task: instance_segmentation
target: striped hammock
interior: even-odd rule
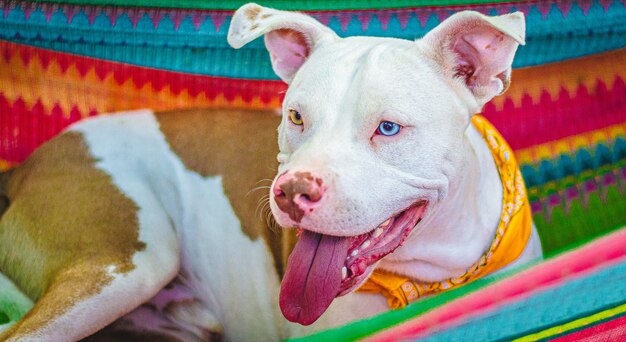
[[[417,39],[456,11],[470,9],[493,15],[522,10],[527,18],[527,46],[520,47],[516,56],[511,86],[507,93],[487,104],[483,113],[501,132],[515,151],[527,185],[534,218],[548,260],[528,268],[484,279],[379,316],[304,338],[315,341],[368,339],[372,341],[414,340],[531,340],[626,339],[626,228],[626,168],[626,1],[620,0],[478,1],[454,0],[344,1],[266,0],[264,6],[305,11],[343,36],[362,35]],[[135,0],[132,8],[123,0],[57,0],[45,2],[0,1],[0,171],[21,163],[34,149],[77,120],[102,113],[149,107],[158,110],[190,107],[279,108],[285,85],[274,75],[262,40],[254,41],[241,50],[230,49],[225,39],[233,10],[241,5],[241,1],[163,0]],[[24,314],[27,299],[3,297],[0,290],[0,327]]]

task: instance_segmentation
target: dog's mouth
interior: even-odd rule
[[[399,247],[424,216],[428,202],[420,201],[393,216],[369,232],[356,236],[341,237],[326,235],[305,230],[301,230],[298,242],[289,257],[286,270],[281,285],[279,304],[283,315],[290,321],[306,325],[312,324],[324,313],[334,298],[349,293],[362,283],[374,269],[376,262]]]

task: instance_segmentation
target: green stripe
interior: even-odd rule
[[[533,219],[538,231],[544,254],[548,256],[582,245],[593,239],[626,225],[626,202],[623,194],[619,189],[620,183],[604,187],[599,191],[588,194],[586,198],[572,199],[567,210],[564,205],[553,206],[550,213],[534,213]]]
[[[441,293],[437,295],[421,300],[409,305],[405,309],[388,311],[368,319],[359,320],[334,329],[322,331],[312,335],[299,338],[291,339],[288,341],[317,341],[321,342],[336,341],[353,341],[358,340],[380,331],[399,324],[416,317],[466,295],[479,290],[491,284],[518,272],[523,269],[533,266],[535,264],[530,264],[519,268],[508,270],[496,275],[481,279],[453,290]]]
[[[18,289],[7,277],[0,273],[0,331],[8,327],[8,324],[18,321],[22,317],[33,307],[33,302]]]
[[[466,0],[399,0],[393,1],[371,0],[318,1],[304,0],[268,0],[266,1],[258,1],[264,6],[278,9],[289,10],[304,10],[308,11],[317,10],[349,10],[372,9],[382,9],[416,7],[431,6],[448,6],[504,3],[517,2],[525,2],[523,1],[499,1],[477,0],[470,1]],[[33,1],[36,2],[44,2],[83,5],[107,6],[136,7],[173,8],[192,9],[234,10],[251,1],[242,1],[230,0],[218,1],[196,0],[134,0],[130,6],[128,0],[51,0],[47,1]]]

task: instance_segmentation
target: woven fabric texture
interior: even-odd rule
[[[612,278],[625,280],[624,259],[609,257],[610,265],[599,261],[588,265],[580,253],[601,243],[589,241],[618,230],[610,239],[619,239],[626,220],[626,2],[615,0],[479,1],[447,1],[407,0],[392,2],[356,0],[334,2],[269,0],[264,5],[306,11],[343,36],[363,35],[418,39],[454,12],[469,9],[493,15],[523,10],[527,20],[527,43],[516,55],[510,90],[486,105],[482,114],[502,133],[514,151],[526,183],[533,216],[546,256],[569,257],[571,270],[586,269],[575,277],[556,277],[553,288],[533,291],[527,278],[514,273],[500,282],[503,276],[477,281],[456,290],[426,299],[399,310],[310,337],[314,339],[396,338],[408,325],[430,327],[406,336],[413,338],[449,339],[470,336],[478,340],[525,338],[593,338],[597,336],[619,336],[625,332],[613,323],[624,316],[601,314],[615,311],[626,299],[612,297],[607,270],[611,269]],[[274,74],[261,39],[238,51],[228,47],[225,36],[234,10],[240,1],[211,2],[194,0],[137,0],[131,8],[119,0],[71,1],[2,1],[0,20],[0,170],[8,169],[25,160],[33,150],[72,123],[91,116],[145,107],[161,110],[190,107],[279,108],[286,87]],[[492,287],[512,283],[525,295],[486,308],[478,305],[462,315],[463,319],[449,320],[433,327],[423,320],[437,313],[454,315],[457,303],[478,297],[495,304],[502,298]],[[489,331],[490,322],[499,322],[500,332]],[[594,287],[594,299],[581,295]],[[565,304],[553,309],[555,296]],[[534,267],[550,274],[543,263]]]

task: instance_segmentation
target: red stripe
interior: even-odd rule
[[[571,97],[565,89],[561,89],[555,100],[545,90],[539,98],[534,100],[528,95],[524,96],[519,107],[515,107],[511,99],[507,98],[502,109],[496,110],[492,103],[485,105],[484,114],[498,129],[507,140],[514,150],[552,141],[617,124],[626,122],[626,86],[622,78],[616,76],[610,91],[602,81],[598,81],[592,95],[584,85],[579,86],[574,97]]]
[[[12,104],[8,102],[0,91],[0,158],[10,162],[21,162],[37,147],[57,134],[67,126],[85,116],[75,106],[68,115],[64,114],[60,107],[55,105],[49,113],[45,112],[42,104],[39,100],[32,108],[27,108],[23,100],[19,99]],[[94,111],[85,114],[90,116],[97,115]]]
[[[626,341],[626,315],[618,318],[599,324],[593,326],[552,340],[550,341],[557,342],[589,341]]]
[[[534,293],[545,290],[590,273],[595,272],[600,268],[621,262],[626,262],[626,228],[600,239],[585,246],[556,258],[543,263],[505,279],[434,309],[405,323],[380,332],[368,338],[367,341],[394,341],[422,337],[437,330],[441,330],[475,316],[484,315],[486,311],[492,311],[511,302],[523,300]]]

